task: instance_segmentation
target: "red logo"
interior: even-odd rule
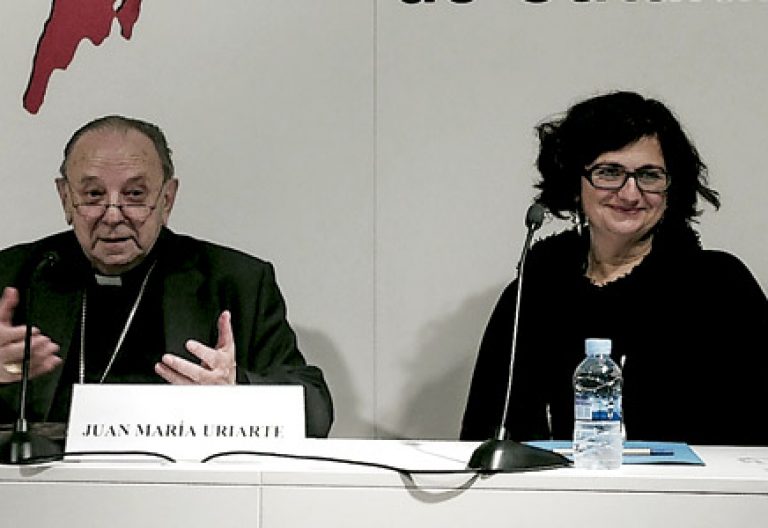
[[[142,0],[122,0],[117,8],[114,0],[53,0],[50,15],[44,26],[35,54],[29,82],[23,98],[23,107],[33,115],[38,112],[44,100],[50,77],[55,69],[65,70],[71,63],[80,42],[87,38],[97,47],[108,37],[114,20],[118,19],[122,37],[127,40],[131,38],[134,25],[138,19]]]

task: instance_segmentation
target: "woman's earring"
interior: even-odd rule
[[[581,208],[581,203],[580,196],[577,195],[574,200],[574,208],[571,213],[571,221],[576,229],[577,233],[580,235],[582,235],[583,230],[586,225],[586,219]]]

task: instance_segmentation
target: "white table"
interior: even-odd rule
[[[768,527],[768,448],[712,447],[693,447],[707,466],[626,466],[614,471],[589,471],[570,468],[525,473],[484,476],[469,474],[414,475],[412,480],[394,471],[336,463],[252,456],[216,459],[206,464],[114,459],[69,461],[37,466],[0,466],[0,526],[111,527],[299,527],[477,527],[481,522],[498,521],[498,526],[631,527]],[[463,469],[476,443],[363,440],[308,440],[286,444],[260,444],[256,449],[337,457],[389,464],[412,469]]]

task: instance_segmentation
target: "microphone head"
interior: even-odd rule
[[[38,273],[53,267],[60,261],[60,257],[56,251],[47,251],[43,256],[35,268],[33,273]]]
[[[527,210],[525,222],[528,229],[533,231],[538,229],[542,226],[546,213],[546,208],[538,202],[534,202]]]
[[[55,251],[47,251],[44,256],[44,261],[46,262],[46,266],[54,266],[61,260],[59,254]]]

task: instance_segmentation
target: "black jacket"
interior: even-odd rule
[[[327,436],[333,419],[331,397],[321,371],[316,367],[308,366],[297,347],[296,338],[286,319],[285,304],[277,285],[271,264],[235,250],[173,233],[164,228],[157,243],[157,264],[147,288],[162,307],[157,311],[163,322],[162,331],[165,342],[157,345],[149,362],[139,366],[130,378],[133,382],[164,383],[150,368],[166,351],[199,363],[183,345],[190,338],[212,346],[217,340],[217,318],[224,309],[230,310],[236,346],[237,383],[281,383],[302,384],[305,389],[307,432],[309,436]],[[25,312],[25,295],[30,281],[31,269],[47,251],[55,251],[60,260],[33,282],[32,323],[61,347],[60,356],[77,362],[78,351],[73,349],[79,342],[78,332],[83,290],[87,280],[93,280],[93,274],[71,230],[30,243],[16,246],[0,251],[0,288],[15,286],[23,296],[14,314],[14,324],[22,324],[31,319]],[[59,368],[35,379],[30,383],[29,419],[44,420],[51,409],[63,368]],[[18,383],[0,385],[0,421],[11,422],[16,417]]]
[[[533,246],[526,263],[510,411],[506,426],[514,440],[571,439],[573,427],[572,374],[584,355],[584,340],[591,337],[612,339],[614,360],[625,358],[623,400],[625,426],[629,440],[678,441],[693,444],[747,444],[768,445],[768,431],[761,423],[768,400],[768,359],[764,337],[768,322],[768,301],[759,284],[740,260],[726,252],[702,250],[696,234],[686,226],[676,230],[662,229],[655,235],[651,253],[627,275],[602,287],[593,286],[584,275],[589,236],[570,231],[541,240]],[[491,437],[500,420],[507,380],[517,284],[516,280],[505,289],[490,319],[480,347],[462,425],[461,438],[479,440]],[[551,432],[547,418],[547,407],[551,415]]]

